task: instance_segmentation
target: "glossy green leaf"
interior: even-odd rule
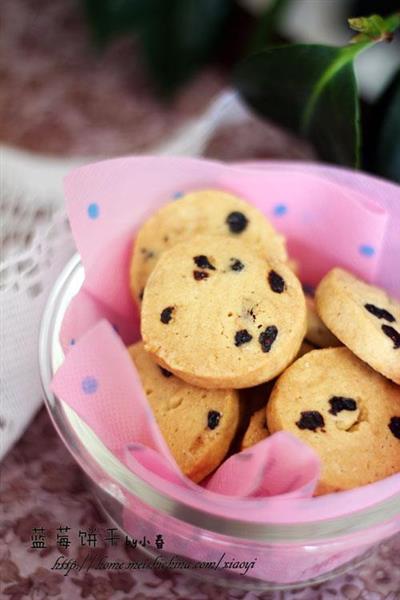
[[[343,48],[315,45],[296,44],[267,49],[246,59],[238,66],[235,76],[235,82],[240,94],[248,105],[259,114],[280,124],[294,131],[308,139],[313,143],[322,159],[331,162],[353,166],[358,165],[360,140],[359,105],[357,90],[352,61],[355,54],[362,48],[355,45]]]
[[[399,70],[385,93],[382,99],[377,105],[376,110],[380,111],[382,118],[379,136],[377,142],[375,171],[381,175],[400,183],[400,70]]]
[[[152,17],[153,0],[84,0],[84,7],[89,24],[95,40],[99,45],[103,45],[111,39],[125,33],[137,31],[140,26],[147,20]]]
[[[231,6],[230,0],[152,0],[154,7],[151,18],[146,20],[140,32],[140,36],[145,60],[153,76],[154,81],[161,92],[167,95],[171,93],[182,83],[186,80],[202,65],[206,62],[219,39],[222,24],[228,16]]]
[[[372,41],[376,42],[381,41],[391,41],[393,34],[400,26],[400,12],[388,16],[384,19],[380,15],[374,14],[368,17],[361,17],[348,19],[349,26],[354,30],[360,32],[352,40],[353,43],[367,42]]]

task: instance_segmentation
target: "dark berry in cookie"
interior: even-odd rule
[[[209,277],[209,273],[202,271],[194,270],[193,272],[193,276],[196,281],[200,281],[208,278]]]
[[[298,428],[303,430],[305,429],[315,431],[320,428],[321,430],[325,424],[323,416],[317,411],[306,411],[301,413],[301,418],[296,424]]]
[[[235,346],[239,347],[240,346],[251,341],[252,340],[252,336],[246,329],[242,329],[244,330],[237,331],[235,335]]]
[[[164,308],[160,315],[160,319],[163,324],[167,324],[171,321],[172,317],[172,314],[174,310],[174,307],[171,306]]]
[[[243,232],[246,228],[248,224],[248,219],[243,213],[238,211],[234,211],[229,214],[226,219],[226,222],[229,228],[232,233],[239,233]]]
[[[244,269],[244,265],[240,260],[236,258],[232,258],[231,260],[230,269],[234,271],[241,271]]]
[[[379,319],[383,319],[389,322],[393,322],[396,320],[394,316],[389,312],[385,309],[374,306],[376,305],[370,304],[366,304],[364,305],[366,309],[366,310]]]
[[[393,435],[397,438],[400,439],[400,417],[392,417],[388,426]]]
[[[164,368],[160,366],[159,368],[162,374],[165,378],[170,378],[173,374],[171,372]]]
[[[215,268],[210,262],[207,256],[203,255],[201,255],[193,257],[194,263],[195,261],[196,266],[202,269],[216,270]]]
[[[399,349],[400,347],[400,333],[395,329],[391,326],[386,325],[382,325],[382,329],[386,336],[387,335],[394,343],[394,349]]]
[[[272,325],[267,327],[264,331],[260,333],[259,338],[259,342],[261,346],[262,351],[266,353],[270,351],[273,344],[276,339],[278,334],[278,330],[276,326]]]
[[[333,396],[329,401],[331,408],[329,411],[332,415],[336,416],[340,412],[345,410],[349,411],[353,411],[357,410],[357,405],[356,401],[350,398],[343,397],[339,396]]]
[[[268,275],[268,280],[271,290],[275,292],[276,293],[282,293],[285,289],[285,282],[283,278],[275,271],[271,270]]]
[[[217,411],[212,410],[208,412],[208,419],[207,417],[208,424],[208,428],[212,430],[216,428],[219,424],[221,416],[221,414]]]

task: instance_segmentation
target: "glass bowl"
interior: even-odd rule
[[[136,539],[162,537],[166,545],[162,548],[144,549],[148,566],[184,570],[189,575],[231,587],[266,590],[295,588],[329,579],[353,567],[369,555],[376,545],[400,531],[400,499],[398,494],[358,512],[315,521],[311,510],[303,522],[255,522],[251,520],[251,500],[243,501],[243,520],[232,519],[222,496],[218,508],[220,517],[175,498],[172,489],[170,495],[163,494],[129,469],[110,452],[69,406],[51,392],[50,383],[54,373],[63,361],[64,356],[59,341],[60,328],[66,309],[84,281],[84,270],[77,254],[68,263],[59,277],[49,297],[41,325],[39,348],[40,371],[47,409],[60,436],[91,482],[93,493],[110,520],[125,534]],[[274,502],[273,499],[259,499],[258,502]],[[274,503],[279,517],[279,503]]]

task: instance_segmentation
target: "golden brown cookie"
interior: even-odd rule
[[[305,339],[315,346],[320,348],[341,346],[341,342],[333,335],[320,318],[317,313],[314,299],[306,295],[307,315],[307,329]]]
[[[238,426],[239,410],[238,393],[233,390],[205,390],[191,385],[182,381],[155,363],[144,349],[143,343],[139,342],[129,348],[129,353],[136,366],[148,400],[160,429],[178,465],[186,476],[198,483],[219,466],[225,457]]]
[[[282,374],[275,385],[267,406],[267,416],[268,428],[271,434],[283,430],[290,432],[314,449],[321,459],[322,470],[317,493],[322,494],[340,490],[345,490],[375,482],[400,471],[400,388],[363,363],[345,347],[313,350],[296,361]]]
[[[334,335],[360,358],[382,374],[400,384],[400,303],[389,296],[384,290],[366,283],[341,268],[334,268],[321,281],[316,292],[316,303],[318,312],[321,318]]]
[[[142,225],[135,240],[130,272],[130,281],[133,297],[140,300],[149,277],[163,252],[173,247],[176,243],[187,240],[198,234],[225,236],[241,240],[250,246],[254,246],[267,256],[283,261],[287,259],[286,247],[283,236],[278,234],[262,213],[255,207],[227,192],[212,189],[195,191],[185,195],[178,200],[169,203],[161,208]]]
[[[208,388],[244,388],[271,380],[284,370],[297,354],[305,334],[305,299],[299,280],[285,264],[270,261],[255,252],[254,248],[237,239],[212,236],[199,236],[189,241],[178,244],[161,256],[149,279],[143,299],[141,328],[145,347],[158,363],[190,383]]]
[[[268,428],[266,418],[266,408],[264,407],[254,413],[250,418],[249,424],[243,437],[241,444],[241,450],[247,449],[252,446],[269,436]]]

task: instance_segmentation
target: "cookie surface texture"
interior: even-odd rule
[[[309,342],[319,348],[332,347],[340,346],[341,342],[333,335],[320,318],[317,313],[314,299],[306,296],[307,314],[307,329],[305,338]]]
[[[391,297],[382,289],[365,283],[343,269],[336,268],[329,272],[322,280],[317,288],[316,295],[317,310],[321,318],[333,334],[356,355],[376,370],[400,385],[400,303]]]
[[[138,371],[146,395],[160,429],[178,465],[184,474],[195,482],[199,482],[222,463],[237,429],[239,416],[239,404],[237,391],[231,390],[204,390],[190,385],[180,380],[169,372],[162,369],[155,363],[144,349],[142,341],[128,348],[130,355]]]
[[[253,386],[270,380],[283,371],[296,356],[304,337],[306,317],[305,301],[300,282],[290,269],[282,263],[272,263],[238,239],[201,236],[190,241],[178,244],[161,257],[148,282],[142,305],[141,320],[142,335],[146,348],[159,364],[193,385],[209,388],[241,388]]]
[[[322,468],[317,495],[362,486],[382,479],[400,471],[400,388],[376,372],[344,347],[314,350],[296,361],[280,377],[275,385],[267,406],[267,416],[268,428],[271,434],[283,430],[290,432],[314,449],[321,459]]]
[[[259,210],[250,204],[231,194],[220,190],[203,190],[190,193],[164,206],[146,221],[140,229],[135,240],[130,272],[130,284],[133,297],[140,300],[149,276],[163,252],[171,248],[178,242],[188,240],[194,236],[201,234],[225,236],[243,240],[249,245],[259,247],[266,255],[283,261],[288,258],[284,238],[273,227]]]

